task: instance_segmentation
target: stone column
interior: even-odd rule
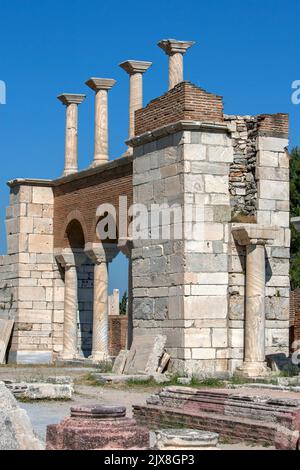
[[[275,231],[273,228],[263,227],[248,224],[237,228],[233,228],[232,232],[234,237],[239,244],[246,246],[246,290],[245,313],[244,358],[243,365],[237,369],[236,374],[243,376],[253,378],[267,375],[270,372],[266,365],[265,358],[265,253],[265,245],[271,244],[275,237]]]
[[[170,39],[166,40],[161,40],[158,44],[159,47],[164,50],[169,57],[169,90],[173,88],[177,84],[183,81],[183,56],[185,53],[194,43],[193,41],[178,41],[174,39]]]
[[[64,360],[69,360],[74,359],[77,355],[77,321],[78,299],[78,292],[77,271],[76,266],[79,266],[84,260],[85,256],[81,253],[64,252],[57,255],[56,256],[57,261],[65,268],[65,281],[64,304],[64,315],[63,338],[63,349],[61,357]]]
[[[109,157],[108,154],[108,90],[110,90],[116,82],[114,79],[96,78],[90,78],[85,84],[95,91],[95,119],[94,142],[94,159],[91,166],[94,167],[107,162]]]
[[[143,107],[143,96],[142,77],[143,73],[153,64],[151,62],[128,60],[118,65],[123,69],[129,74],[130,78],[130,87],[129,110],[129,139],[135,135],[135,111]]]
[[[77,143],[78,139],[78,105],[83,102],[86,96],[82,94],[62,94],[57,97],[66,107],[66,125],[65,148],[65,166],[63,176],[66,176],[70,174],[78,172],[78,147]]]
[[[88,243],[85,249],[86,254],[95,262],[94,273],[94,290],[93,313],[92,356],[91,357],[94,362],[98,362],[108,360],[109,357],[108,342],[108,265],[117,253],[117,248],[113,245],[107,245]]]
[[[133,304],[132,281],[132,259],[131,255],[132,253],[133,243],[131,239],[120,239],[118,245],[119,250],[128,258],[128,321],[127,344],[127,348],[130,349],[133,339]]]

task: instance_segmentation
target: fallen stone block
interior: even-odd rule
[[[132,382],[132,381],[137,382],[147,382],[151,379],[150,375],[134,374],[124,374],[120,375],[116,374],[102,374],[94,373],[92,374],[91,374],[94,380],[95,380],[101,384],[114,384]]]
[[[192,379],[190,378],[192,377],[178,377],[177,379],[177,383],[183,385],[188,385],[190,384]]]
[[[11,335],[14,323],[14,320],[6,319],[0,319],[0,364],[6,363],[5,362],[5,360],[7,348]]]
[[[16,400],[12,394],[7,388],[3,382],[0,382],[0,430],[1,428],[0,437],[0,450],[42,450],[44,447],[42,443],[35,435],[26,411],[19,407]]]
[[[93,406],[87,406],[72,407],[70,416],[62,420],[59,424],[47,426],[46,443],[46,450],[102,450],[107,449],[122,450],[137,449],[144,450],[149,448],[149,431],[144,427],[138,425],[134,419],[126,417],[126,408],[122,406],[112,406],[97,405]]]
[[[158,370],[162,356],[163,356],[167,338],[163,335],[143,335],[139,336],[135,336],[131,348],[129,352],[124,370],[124,374],[155,374]]]
[[[5,381],[6,387],[13,393],[15,397],[19,399],[38,400],[71,400],[73,395],[74,391],[73,383],[67,383],[63,384],[32,382],[34,383],[21,382],[17,382]]]
[[[126,362],[129,354],[129,350],[121,350],[116,358],[112,368],[112,372],[115,374],[122,374],[125,368]]]
[[[270,445],[274,445],[278,449],[295,450],[299,447],[300,427],[300,400],[283,397],[276,397],[260,395],[242,394],[235,394],[228,390],[204,390],[187,387],[171,386],[163,389],[149,398],[146,406],[133,406],[133,415],[140,424],[146,425],[152,430],[159,426],[172,427],[179,422],[181,427],[211,431],[219,433],[221,440],[225,438],[230,440]]]
[[[164,429],[160,430],[156,430],[155,433],[156,440],[154,448],[161,450],[216,450],[218,442],[219,437],[220,436],[216,433],[205,431],[201,431],[193,429]]]

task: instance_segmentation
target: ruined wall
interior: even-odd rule
[[[9,266],[7,280],[13,289],[14,301],[13,306],[14,310],[15,324],[9,356],[9,360],[19,362],[50,362],[52,358],[53,343],[52,332],[52,323],[53,315],[57,307],[55,296],[55,291],[58,287],[60,275],[53,257],[53,191],[49,184],[29,184],[16,181],[11,184],[10,205],[7,211],[6,225],[7,233],[8,254],[5,258],[6,266]]]

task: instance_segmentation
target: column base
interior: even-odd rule
[[[68,361],[69,360],[74,360],[78,358],[78,354],[76,353],[67,352],[63,352],[58,356],[58,360]]]
[[[244,362],[241,366],[236,369],[234,374],[240,377],[248,378],[252,378],[265,377],[271,375],[272,371],[267,367],[266,362]]]
[[[106,155],[106,157],[104,156],[103,158],[95,160],[90,164],[89,168],[94,168],[102,165],[108,162],[108,158]]]
[[[88,358],[92,360],[92,362],[106,362],[110,360],[110,358],[109,354],[104,352],[99,351],[97,352],[92,352],[91,356]]]

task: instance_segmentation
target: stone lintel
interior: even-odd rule
[[[265,245],[268,244],[272,244],[276,236],[276,231],[279,229],[275,226],[265,226],[254,224],[233,224],[231,229],[233,237],[237,241],[239,245],[252,245],[261,244]]]
[[[160,41],[159,40],[158,45],[159,47],[164,50],[164,51],[167,55],[171,55],[175,53],[179,53],[184,54],[187,50],[188,49],[196,43],[193,41],[181,41],[174,39],[164,39]]]
[[[131,251],[133,247],[133,240],[130,238],[120,238],[118,241],[118,248],[128,259],[131,255]]]
[[[114,257],[118,254],[119,251],[117,245],[110,243],[92,243],[88,242],[85,246],[84,250],[86,254],[93,262],[98,264],[104,262],[108,263],[112,261]]]
[[[76,250],[72,250],[68,248],[60,250],[55,250],[54,255],[57,261],[62,267],[79,266],[84,262],[86,258],[85,254],[82,250],[78,249]]]
[[[9,180],[6,184],[11,188],[19,186],[35,186],[42,187],[40,186],[47,187],[51,187],[55,184],[53,184],[53,180],[47,179],[39,179],[15,178],[17,179]]]
[[[85,100],[86,96],[87,95],[81,94],[72,94],[64,93],[58,96],[57,95],[57,99],[61,101],[64,105],[76,104],[80,104],[81,103]]]
[[[147,71],[148,69],[152,64],[152,62],[133,60],[127,60],[123,62],[118,65],[126,72],[130,75],[137,73],[143,73]]]
[[[193,130],[198,131],[219,133],[223,133],[232,134],[228,124],[224,123],[197,121],[180,121],[152,130],[128,140],[124,143],[132,147],[137,147],[144,144],[175,133],[183,130],[189,131]]]
[[[104,90],[109,90],[113,87],[116,82],[116,80],[107,78],[101,78],[91,77],[90,79],[85,82],[85,84],[93,90],[95,91]]]

